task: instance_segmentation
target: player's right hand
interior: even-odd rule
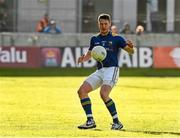
[[[79,57],[78,60],[78,64],[83,62],[84,56],[86,55],[83,55]]]

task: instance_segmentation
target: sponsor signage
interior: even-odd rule
[[[60,57],[61,59],[60,54],[60,48],[42,48],[41,51],[42,61],[42,65],[48,67],[58,67],[60,64]]]
[[[78,65],[77,63],[78,57],[80,57],[83,53],[87,52],[88,48],[86,47],[82,48],[78,47],[73,48],[69,47],[66,47],[61,49],[62,50],[61,59],[60,67],[64,68],[67,67],[71,67],[73,68],[78,67],[76,68],[83,67],[87,68],[90,67],[94,67],[96,65],[96,61],[93,59],[90,60]]]
[[[40,67],[40,56],[39,51],[40,49],[36,47],[0,47],[0,67],[15,67],[13,68],[22,67],[33,68]]]
[[[129,55],[126,51],[122,50],[121,50],[119,58],[120,58],[119,61],[119,66],[122,67],[127,66],[125,67],[132,68],[136,68],[138,67],[143,68],[147,68],[152,67],[153,63],[153,52],[151,47],[139,47],[135,49],[135,51],[133,55]]]
[[[135,51],[135,52],[132,56],[128,54],[128,53],[123,50],[120,51],[119,62],[120,67],[124,67],[135,68],[139,67],[142,68],[147,68],[152,67],[153,63],[153,52],[151,47],[138,47]],[[88,61],[78,65],[77,63],[78,57],[80,57],[83,53],[87,52],[88,48],[88,47],[81,48],[79,47],[63,47],[65,48],[60,48],[61,53],[60,56],[60,62],[59,66],[63,68],[68,67],[77,68],[82,67],[89,68],[87,67],[92,67],[96,66],[96,61],[93,59],[92,59]]]
[[[154,62],[153,67],[156,68],[180,68],[180,47],[155,47],[153,51],[154,51]]]
[[[0,67],[14,67],[12,68],[21,67],[29,68],[46,67],[56,67],[67,68],[65,67],[78,68],[82,67],[86,68],[95,67],[97,62],[93,59],[92,59],[81,64],[77,64],[78,57],[79,57],[88,50],[88,47],[40,47],[42,48],[36,47],[15,47],[11,46],[13,47],[0,47]],[[180,47],[153,47],[155,48],[149,47],[137,47],[134,54],[133,55],[129,55],[126,51],[122,50],[120,51],[119,60],[119,67],[138,68],[152,68],[150,67],[159,68],[179,68],[180,66]]]

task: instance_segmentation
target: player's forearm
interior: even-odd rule
[[[83,62],[87,61],[91,58],[91,54],[87,53],[83,55]]]
[[[81,63],[86,61],[90,59],[91,57],[91,52],[89,50],[87,53],[82,55],[82,56],[78,58],[78,63]]]

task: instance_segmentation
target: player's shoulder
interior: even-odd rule
[[[112,37],[117,37],[122,38],[122,36],[120,34],[116,33],[111,33]]]
[[[113,38],[121,40],[122,39],[126,39],[124,37],[119,34],[113,33],[112,32],[112,36]]]
[[[100,35],[100,33],[96,33],[98,34],[95,34],[91,36],[91,40],[97,40],[99,35]]]
[[[101,34],[99,33],[97,33],[93,35],[92,38],[97,37]]]
[[[122,43],[125,44],[126,42],[126,38],[122,36],[119,34],[112,36],[112,39],[121,45]]]
[[[112,35],[113,37],[120,36],[120,35],[116,33],[112,33]]]

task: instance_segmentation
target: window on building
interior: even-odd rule
[[[137,12],[137,24],[140,25],[144,26],[146,31],[149,30],[151,32],[157,33],[166,32],[166,0],[138,0]]]
[[[176,0],[175,3],[175,32],[180,33],[180,0]]]
[[[167,12],[165,11],[167,11],[166,7],[168,6],[166,6],[167,4],[166,0],[158,0],[158,7],[159,11],[158,12],[160,19],[159,17],[158,23],[159,21],[158,31],[156,32],[166,32],[166,27],[167,21],[166,23],[167,19],[167,14],[166,16]],[[154,31],[156,31],[155,29]]]
[[[87,33],[92,32],[96,32],[98,31],[97,22],[97,16],[101,13],[107,13],[111,14],[112,12],[112,4],[113,6],[112,0],[82,0],[83,4],[82,5],[82,32],[86,32]]]
[[[147,12],[146,8],[147,8],[146,0],[138,0],[137,9],[137,25],[142,25],[145,29],[146,31],[146,17],[147,13],[146,10]]]
[[[17,11],[16,13],[17,9],[16,11],[17,7],[17,0],[0,0],[0,32],[12,32],[16,31],[16,19]]]

